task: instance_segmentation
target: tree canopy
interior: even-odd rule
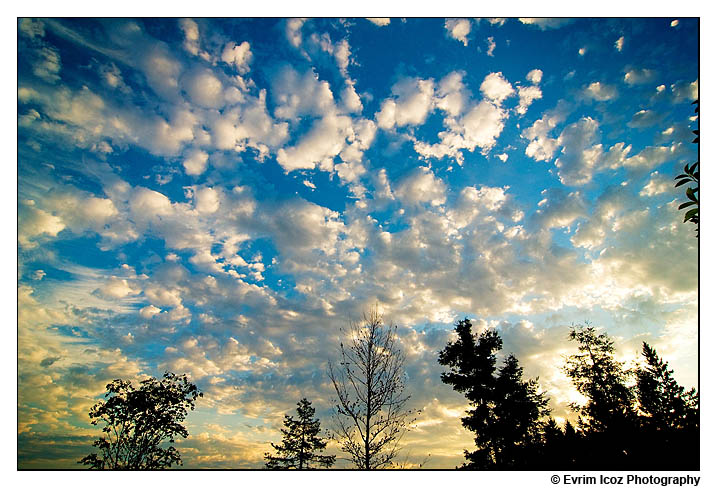
[[[130,381],[117,379],[108,384],[105,400],[99,402],[92,407],[89,413],[93,425],[103,424],[103,434],[92,444],[100,451],[86,456],[78,462],[88,466],[93,469],[162,469],[169,468],[174,464],[182,465],[181,455],[173,445],[178,437],[186,438],[189,432],[183,425],[188,410],[194,409],[196,399],[203,396],[196,386],[188,380],[187,376],[166,372],[161,379],[152,377],[140,382],[139,388],[135,388]]]
[[[464,464],[464,468],[528,468],[537,457],[528,453],[539,448],[543,424],[542,420],[548,413],[547,405],[548,401],[539,389],[537,379],[523,381],[523,370],[515,356],[510,353],[496,372],[496,353],[501,350],[503,343],[496,330],[487,330],[479,335],[473,334],[471,320],[465,319],[457,322],[455,328],[457,339],[448,343],[439,354],[439,364],[449,367],[449,371],[442,374],[441,379],[459,392],[464,393],[472,408],[462,420],[463,426],[475,434],[476,451],[464,451],[468,462]]]

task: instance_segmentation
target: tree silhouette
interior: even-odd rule
[[[688,208],[685,214],[684,223],[688,221],[696,225],[696,237],[698,237],[699,227],[699,200],[698,196],[699,190],[699,162],[697,161],[691,165],[686,164],[684,168],[684,173],[674,177],[678,181],[674,187],[678,187],[687,184],[695,184],[695,188],[690,186],[686,188],[686,196],[689,200],[679,205],[678,210]],[[696,136],[692,142],[699,145],[699,129],[692,131]],[[699,114],[699,101],[696,100],[692,103],[696,105],[695,113]]]
[[[471,320],[465,319],[457,322],[455,328],[458,337],[456,341],[449,342],[439,354],[439,363],[450,368],[440,376],[442,381],[465,395],[472,407],[462,419],[463,426],[475,434],[476,451],[465,451],[465,456],[468,461],[463,468],[528,468],[536,458],[530,453],[540,445],[542,428],[541,418],[548,414],[547,401],[538,390],[537,380],[522,381],[523,371],[514,355],[510,354],[496,374],[496,354],[502,347],[502,341],[496,331],[488,330],[477,336],[473,334]]]
[[[368,470],[390,467],[398,452],[398,443],[411,422],[412,411],[404,408],[410,396],[404,393],[405,388],[404,357],[396,343],[396,326],[384,324],[382,316],[375,307],[363,315],[363,321],[350,323],[348,344],[340,343],[340,365],[328,364],[328,374],[337,395],[334,434],[344,452],[348,453],[357,468]]]
[[[327,442],[318,437],[320,430],[320,423],[319,419],[313,419],[315,410],[307,399],[303,398],[297,404],[298,420],[286,414],[284,420],[285,428],[281,430],[283,437],[281,445],[270,444],[277,453],[276,457],[265,452],[266,468],[271,469],[312,469],[314,463],[327,468],[333,465],[336,457],[316,454],[315,452],[321,452],[326,448]]]
[[[162,469],[169,468],[174,464],[182,465],[180,454],[172,444],[178,436],[186,438],[189,432],[182,424],[187,414],[187,409],[193,410],[196,399],[203,395],[193,383],[189,382],[186,375],[179,376],[166,371],[162,379],[151,378],[141,381],[138,390],[128,381],[117,379],[107,385],[106,400],[99,402],[92,407],[89,413],[93,426],[103,422],[103,435],[92,444],[101,451],[87,456],[78,462],[96,469]]]
[[[580,414],[579,426],[591,447],[602,452],[602,459],[590,458],[583,460],[582,464],[598,464],[599,468],[614,469],[631,468],[639,450],[638,423],[637,414],[634,409],[635,399],[634,390],[627,385],[631,372],[613,358],[615,351],[613,341],[604,334],[598,334],[594,327],[586,326],[571,328],[569,339],[578,342],[579,353],[568,357],[564,370],[572,380],[579,393],[583,394],[588,400],[584,406],[573,404],[572,407]]]
[[[697,469],[699,458],[699,426],[698,395],[695,389],[686,392],[684,387],[680,386],[673,377],[673,372],[652,347],[644,342],[642,352],[646,365],[636,370],[638,398],[641,414],[641,423],[646,445],[653,460],[660,460],[662,465],[686,469]],[[679,452],[674,449],[681,446]]]

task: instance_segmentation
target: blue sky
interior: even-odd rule
[[[689,18],[583,19],[172,19],[18,19],[18,462],[21,467],[70,467],[89,450],[95,432],[86,415],[110,379],[161,374],[165,369],[189,374],[206,395],[188,421],[191,436],[179,444],[187,467],[249,468],[262,466],[262,455],[278,437],[282,419],[302,396],[310,399],[328,427],[332,393],[324,369],[336,354],[343,326],[376,303],[398,328],[414,407],[424,412],[404,441],[410,464],[432,455],[427,467],[454,467],[473,440],[460,424],[465,400],[441,383],[437,353],[450,339],[453,322],[466,316],[479,328],[498,328],[506,346],[548,393],[555,416],[569,418],[568,402],[579,399],[561,370],[570,325],[589,321],[615,337],[620,358],[633,363],[644,340],[656,347],[685,386],[697,385],[697,240],[677,209],[683,195],[671,182],[685,164],[696,160],[694,100],[698,97],[698,20]]]

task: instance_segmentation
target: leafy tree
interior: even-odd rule
[[[278,456],[273,456],[265,452],[266,468],[271,469],[312,469],[314,464],[328,468],[334,464],[336,456],[319,455],[314,452],[322,452],[326,448],[327,442],[318,437],[320,430],[320,423],[319,419],[313,419],[315,410],[307,399],[303,398],[297,404],[298,419],[296,420],[291,416],[285,415],[284,420],[283,439],[280,445],[271,444]]]
[[[573,405],[574,409],[580,414],[579,425],[594,450],[603,452],[602,460],[592,459],[583,462],[600,464],[602,468],[623,468],[634,459],[639,448],[635,446],[638,440],[637,431],[637,415],[634,409],[635,397],[633,389],[627,385],[631,372],[624,369],[622,364],[613,358],[615,350],[612,340],[604,334],[598,334],[594,327],[587,325],[583,327],[573,327],[568,338],[577,342],[579,353],[569,357],[564,370],[572,380],[578,391],[588,399],[584,406]]]
[[[398,453],[398,443],[411,422],[412,411],[404,408],[410,396],[404,393],[405,388],[404,357],[396,343],[396,326],[384,324],[382,315],[374,307],[368,314],[364,313],[362,322],[350,322],[348,345],[340,344],[341,361],[338,366],[329,362],[328,374],[337,395],[334,436],[340,443],[341,449],[349,454],[356,467],[367,470],[391,467],[392,462]]]
[[[496,331],[488,330],[477,336],[473,334],[471,320],[466,319],[456,322],[457,341],[449,342],[439,354],[439,364],[449,367],[449,371],[442,374],[442,381],[465,395],[472,407],[462,419],[463,426],[475,434],[476,451],[465,451],[465,456],[468,461],[463,468],[526,468],[535,457],[528,454],[540,444],[542,427],[541,418],[548,414],[547,403],[544,394],[539,392],[537,380],[522,381],[523,370],[513,353],[506,358],[502,367],[496,373],[496,354],[502,347],[502,341]]]
[[[180,454],[172,444],[178,436],[186,438],[189,432],[182,424],[187,414],[187,409],[193,410],[196,399],[203,395],[193,383],[189,382],[186,375],[179,376],[166,371],[162,379],[150,378],[142,381],[137,389],[128,381],[117,379],[107,385],[106,399],[94,405],[89,413],[93,426],[103,422],[103,435],[92,444],[101,451],[87,456],[78,462],[96,469],[162,469],[169,468],[174,464],[182,465]]]
[[[690,186],[686,188],[686,196],[689,200],[679,205],[678,210],[688,208],[685,214],[684,222],[689,221],[696,225],[696,237],[698,237],[699,217],[699,201],[698,197],[699,189],[699,162],[697,161],[691,165],[686,164],[684,168],[684,173],[674,177],[678,181],[674,187],[678,187],[687,184],[695,184],[695,188]],[[696,136],[692,142],[699,145],[699,129],[692,131]],[[695,113],[699,114],[699,101],[696,100],[692,103],[696,105]]]

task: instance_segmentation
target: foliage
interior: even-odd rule
[[[673,377],[673,370],[668,369],[668,364],[658,357],[657,351],[644,342],[642,353],[646,363],[645,367],[637,370],[637,385],[640,407],[649,424],[661,430],[676,430],[697,427],[698,423],[698,396],[694,388],[687,392],[680,386]]]
[[[579,353],[569,357],[565,367],[565,371],[579,392],[589,399],[585,406],[573,406],[583,417],[580,426],[594,432],[604,432],[618,424],[622,424],[634,417],[633,405],[635,397],[632,389],[626,385],[631,373],[624,369],[622,364],[614,360],[613,356],[615,349],[612,340],[604,334],[598,334],[594,327],[587,325],[583,327],[573,327],[568,338],[578,343]]]
[[[580,413],[578,436],[573,445],[581,456],[576,458],[574,468],[623,470],[628,469],[697,469],[699,460],[697,393],[693,390],[686,392],[672,377],[672,372],[647,343],[643,344],[644,367],[629,371],[613,358],[615,351],[612,341],[604,334],[599,334],[593,327],[572,328],[569,338],[579,343],[579,353],[568,357],[565,369],[578,391],[588,398],[586,405],[573,407]],[[590,453],[602,453],[599,460]],[[635,387],[630,384],[635,377]]]
[[[645,362],[644,366],[636,370],[638,398],[641,415],[641,421],[644,443],[647,448],[647,453],[655,462],[665,466],[686,469],[697,469],[699,458],[699,425],[698,394],[694,388],[687,392],[673,377],[673,372],[652,347],[644,342],[642,352]],[[679,452],[674,449],[680,447]]]
[[[162,379],[151,378],[141,381],[139,388],[135,388],[130,381],[116,379],[107,385],[106,399],[94,405],[88,413],[93,425],[104,424],[103,435],[92,444],[101,451],[87,456],[78,462],[96,469],[164,469],[176,464],[182,465],[180,454],[173,445],[177,437],[187,438],[189,432],[182,424],[187,414],[187,409],[193,410],[196,399],[203,395],[193,383],[189,382],[186,375],[179,376],[166,371]]]
[[[674,187],[678,187],[687,184],[695,184],[695,187],[688,186],[686,189],[686,196],[689,200],[679,205],[678,210],[688,208],[685,214],[684,222],[689,221],[696,225],[696,237],[698,237],[699,217],[699,201],[698,197],[699,189],[699,162],[697,161],[691,165],[686,164],[683,173],[674,178],[678,181]],[[699,144],[699,129],[692,131],[696,136],[692,143]],[[696,106],[695,113],[699,114],[698,99],[693,102]]]
[[[312,469],[314,463],[327,468],[333,466],[336,456],[327,456],[314,453],[323,451],[328,443],[318,436],[320,431],[320,423],[319,419],[313,419],[315,410],[307,399],[303,398],[297,404],[298,419],[296,420],[291,416],[285,414],[284,421],[285,428],[281,430],[283,437],[281,445],[270,444],[277,453],[277,457],[265,452],[266,468],[271,469]]]
[[[507,356],[502,367],[496,373],[496,354],[502,347],[502,341],[496,331],[488,330],[477,336],[473,334],[471,320],[466,319],[456,322],[457,341],[449,342],[439,354],[439,363],[450,368],[441,377],[443,382],[452,386],[456,391],[464,393],[472,408],[462,420],[463,426],[475,434],[476,450],[472,452],[464,451],[468,461],[463,468],[527,468],[535,458],[529,454],[541,444],[543,426],[541,419],[548,414],[547,400],[538,389],[538,381],[534,379],[527,382],[522,379],[523,370],[513,353]]]
[[[412,411],[404,408],[410,396],[404,393],[405,388],[404,357],[396,343],[396,326],[384,324],[382,317],[374,307],[368,314],[364,314],[361,322],[352,322],[348,331],[349,344],[340,343],[341,360],[338,367],[329,362],[328,374],[337,395],[334,436],[339,442],[342,450],[349,454],[357,468],[369,470],[390,467],[398,452],[398,443],[412,421]]]

